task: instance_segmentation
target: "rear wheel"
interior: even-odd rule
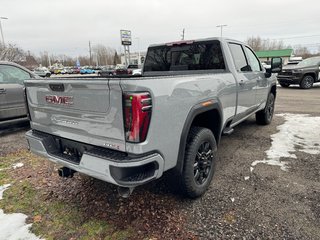
[[[308,75],[304,76],[300,83],[300,88],[305,89],[309,89],[313,86],[314,80],[314,79],[311,75]]]
[[[273,93],[270,92],[268,97],[266,105],[264,109],[257,112],[256,115],[256,122],[259,124],[263,125],[267,125],[271,123],[273,117],[275,101],[275,97]]]
[[[182,174],[181,179],[181,185],[183,193],[187,196],[191,198],[195,198],[203,195],[208,188],[212,180],[214,173],[215,163],[217,148],[216,142],[212,131],[206,128],[198,127],[192,127],[189,133],[185,152],[184,165]]]
[[[290,84],[286,83],[279,83],[281,87],[282,87],[286,88],[290,86]]]

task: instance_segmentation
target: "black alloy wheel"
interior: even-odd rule
[[[209,142],[203,142],[200,146],[197,153],[194,163],[194,179],[196,183],[197,184],[201,186],[202,185],[208,180],[208,177],[210,173],[213,160],[213,151],[212,147]]]

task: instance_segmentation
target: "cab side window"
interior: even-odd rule
[[[229,43],[229,46],[237,71],[244,72],[252,71],[250,66],[247,61],[245,54],[241,45],[239,44],[233,43]]]
[[[262,71],[259,60],[257,58],[253,52],[252,51],[252,50],[247,47],[245,47],[246,54],[247,54],[251,69],[253,69],[251,70],[255,72],[259,71]]]
[[[29,73],[19,68],[14,66],[4,65],[0,65],[0,82],[7,83],[14,83],[23,84],[23,81],[30,78],[31,77]]]

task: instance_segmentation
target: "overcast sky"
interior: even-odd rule
[[[6,43],[14,43],[25,50],[29,50],[34,53],[47,51],[51,54],[65,54],[73,56],[82,55],[88,55],[88,40],[93,44],[102,44],[120,50],[120,29],[127,29],[132,31],[133,44],[130,51],[136,51],[140,41],[140,49],[145,50],[149,44],[175,41],[181,39],[182,29],[185,28],[185,39],[191,39],[220,36],[220,29],[215,26],[222,24],[228,24],[223,30],[224,36],[244,41],[248,36],[259,36],[271,39],[280,39],[291,45],[301,44],[315,50],[320,47],[320,0],[314,0],[237,0],[225,0],[221,1],[207,0],[198,0],[192,1],[182,0],[79,0],[1,0],[0,16],[9,18],[1,21]]]

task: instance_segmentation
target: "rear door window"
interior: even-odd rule
[[[219,41],[211,41],[209,42],[199,42],[188,44],[184,44],[170,46],[166,46],[150,47],[144,65],[144,72],[161,71],[173,71],[196,70],[218,70],[225,69],[225,64],[222,52]]]

